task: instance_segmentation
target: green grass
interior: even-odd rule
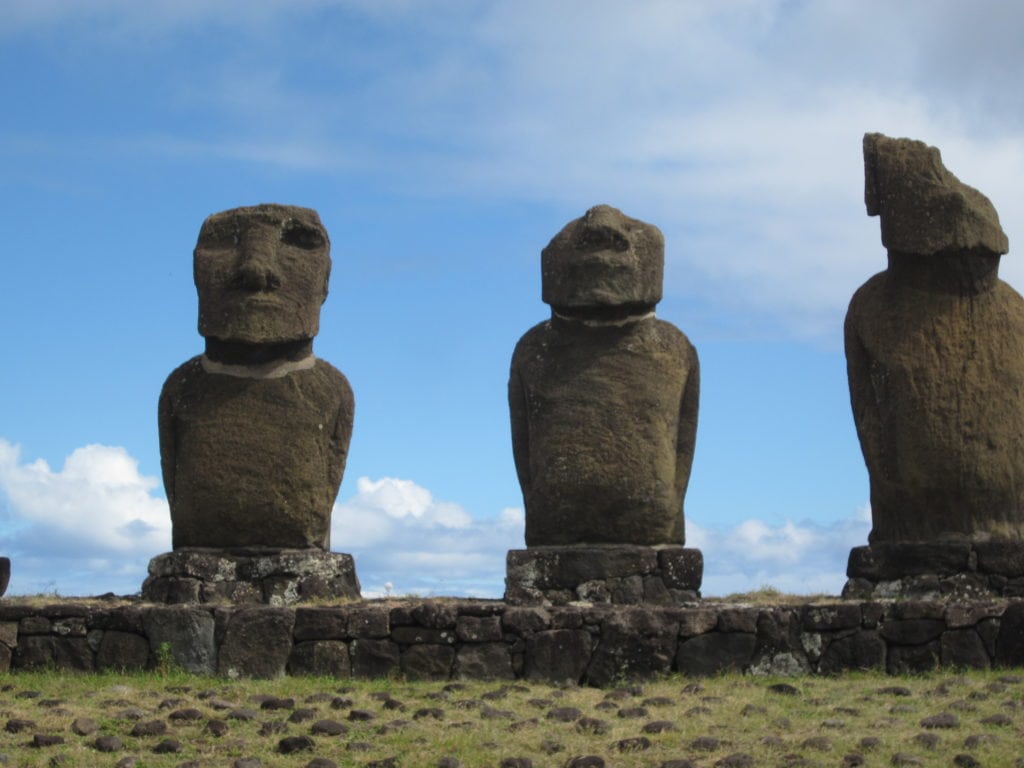
[[[574,755],[597,755],[616,768],[656,767],[672,759],[689,759],[702,768],[736,753],[748,754],[757,766],[824,765],[892,765],[896,754],[917,758],[923,766],[953,766],[956,754],[968,754],[981,766],[1024,766],[1024,676],[1011,672],[949,673],[897,678],[874,674],[779,679],[732,675],[696,680],[668,677],[612,691],[588,688],[561,688],[529,683],[467,682],[454,689],[444,682],[408,683],[396,680],[352,681],[318,678],[289,678],[267,681],[193,677],[173,670],[157,675],[18,673],[0,677],[0,752],[11,766],[92,766],[113,766],[126,755],[136,757],[136,768],[176,767],[193,760],[204,766],[231,766],[238,757],[259,757],[263,766],[305,766],[315,757],[327,758],[340,766],[364,766],[394,756],[400,766],[435,766],[442,757],[456,757],[463,766],[499,766],[505,757],[528,757],[535,766],[563,766]],[[282,737],[308,735],[313,721],[334,719],[349,728],[343,736],[312,735],[314,750],[291,755],[277,753]],[[575,707],[586,717],[603,720],[608,730],[598,734],[546,716],[556,707]],[[259,695],[295,698],[295,707],[315,710],[310,721],[288,722],[294,710],[260,710]],[[136,721],[123,717],[126,709],[142,710],[142,721],[163,720],[169,732],[162,736],[131,736]],[[957,717],[955,728],[925,729],[920,721],[943,712]],[[91,746],[103,733],[120,738],[124,746],[115,753],[100,753]],[[78,737],[71,729],[76,718],[90,718],[99,725],[98,733]],[[174,754],[154,754],[153,747],[169,736],[180,740],[183,750]],[[651,745],[640,752],[621,752],[618,741],[644,736]],[[35,734],[59,734],[65,743],[41,748],[29,746]],[[256,710],[253,721],[227,719],[225,705]],[[195,707],[202,717],[194,722],[171,720],[172,711]],[[17,718],[35,721],[35,726],[16,734],[3,728]],[[228,732],[216,737],[206,730],[209,719],[225,720]],[[644,725],[663,720],[672,723],[672,730],[645,734]],[[622,718],[617,711],[644,706],[646,715]],[[371,712],[371,721],[349,721],[352,709]],[[416,715],[418,709],[440,708],[442,720]],[[265,723],[280,721],[283,732],[260,734]],[[796,693],[775,692],[776,683],[794,687]],[[385,693],[403,706],[387,708]],[[891,692],[894,685],[906,689],[908,696]],[[330,700],[351,699],[335,709]]]

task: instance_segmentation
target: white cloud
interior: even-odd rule
[[[55,584],[65,594],[83,594],[109,578],[100,591],[138,591],[149,557],[170,548],[170,521],[166,500],[152,496],[159,485],[158,479],[139,474],[137,462],[122,448],[91,444],[74,450],[56,472],[44,460],[23,461],[18,447],[0,437],[0,496],[6,503],[0,515],[5,523],[0,534],[0,547],[13,559],[11,591],[26,593],[49,590]],[[135,573],[136,579],[125,580],[126,573]]]
[[[436,500],[429,490],[409,480],[385,477],[375,480],[360,476],[355,495],[335,505],[332,521],[332,549],[353,553],[364,596],[385,594],[385,583],[392,583],[392,594],[455,595],[482,597],[500,597],[503,592],[506,550],[523,546],[524,519],[521,509],[505,508],[492,518],[476,519],[456,503]]]
[[[58,591],[62,594],[136,593],[141,586],[149,558],[170,548],[170,524],[166,501],[156,496],[159,480],[139,474],[136,461],[122,448],[92,445],[73,450],[58,472],[42,460],[22,461],[19,448],[0,437],[0,522],[0,551],[13,557],[12,593]],[[436,499],[428,489],[406,479],[359,477],[355,495],[335,505],[332,522],[332,550],[353,553],[365,596],[413,594],[500,598],[504,588],[506,551],[523,547],[524,517],[522,508],[507,507],[490,517],[475,517],[456,503]],[[687,546],[701,549],[705,559],[704,594],[710,596],[751,590],[767,584],[792,593],[838,593],[842,588],[849,549],[867,542],[871,512],[866,506],[848,518],[829,524],[787,521],[777,525],[753,518],[725,530],[686,520]]]
[[[840,593],[846,580],[845,571],[850,548],[866,544],[871,525],[870,507],[864,506],[845,519],[826,524],[806,521],[798,523],[788,520],[775,526],[761,520],[749,519],[728,529],[705,527],[691,520],[686,521],[687,546],[701,549],[704,557],[705,569],[702,593],[706,596],[718,596],[770,586],[792,594],[822,593],[836,595]]]

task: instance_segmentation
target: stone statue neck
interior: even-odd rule
[[[655,317],[655,310],[653,305],[623,305],[610,307],[586,307],[582,308],[552,307],[552,319],[557,321],[594,327],[615,327],[628,325]]]
[[[205,358],[221,365],[238,366],[269,366],[299,362],[312,357],[312,339],[303,339],[279,343],[259,344],[223,340],[207,336],[205,346]]]
[[[966,253],[931,255],[906,254],[890,250],[888,256],[888,273],[895,280],[902,284],[933,293],[958,294],[964,296],[975,295],[993,290],[998,282],[999,255]]]

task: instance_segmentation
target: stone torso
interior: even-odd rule
[[[328,547],[331,508],[339,488],[351,434],[354,407],[352,392],[344,375],[320,359],[312,367],[275,378],[245,378],[206,371],[197,356],[174,371],[165,384],[160,400],[161,450],[165,483],[171,507],[175,547]]]
[[[856,425],[871,479],[872,542],[953,539],[1024,538],[1024,314],[1024,299],[1001,280],[977,294],[923,290],[903,284],[884,271],[863,285],[852,299],[846,322],[846,343],[851,397]]]
[[[510,402],[516,458],[526,506],[526,541],[528,546],[591,543],[644,544],[682,544],[682,500],[692,455],[692,432],[696,425],[696,401],[693,405],[692,424],[680,422],[688,383],[695,399],[698,379],[695,349],[677,328],[653,317],[624,325],[593,326],[557,319],[536,325],[519,341],[513,357],[510,381]],[[689,445],[680,452],[680,431]]]

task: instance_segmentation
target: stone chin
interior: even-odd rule
[[[319,330],[319,312],[305,313],[295,309],[283,309],[280,302],[271,301],[261,304],[251,301],[243,300],[237,303],[244,305],[244,310],[230,309],[212,313],[200,312],[198,329],[201,336],[228,342],[239,342],[249,344],[275,344],[310,340],[316,336]]]

